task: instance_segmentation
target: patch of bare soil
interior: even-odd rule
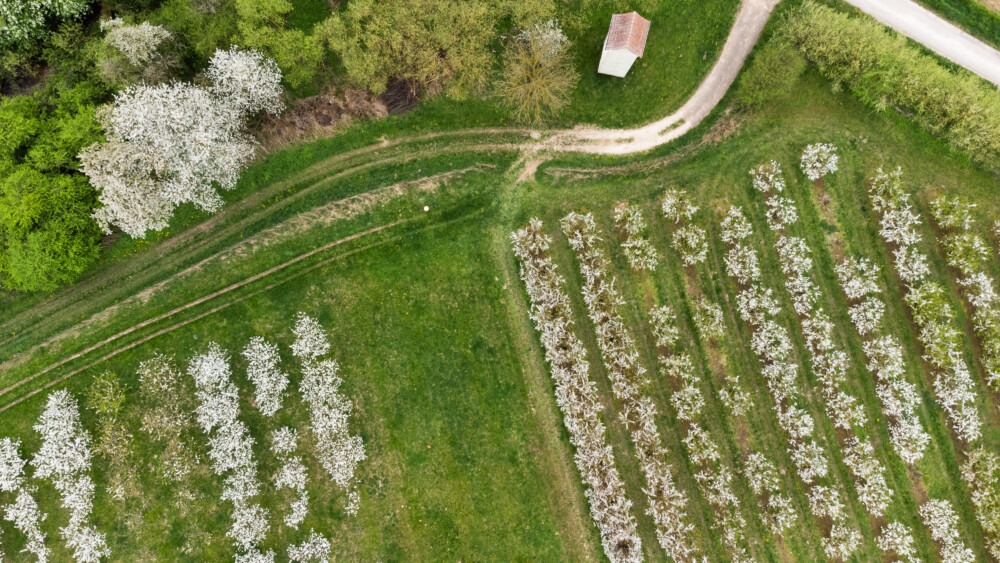
[[[719,144],[731,138],[739,129],[745,118],[745,114],[735,111],[731,107],[724,110],[722,114],[703,137],[702,142],[708,144]]]
[[[545,162],[545,159],[534,155],[526,155],[523,161],[523,167],[515,182],[519,184],[525,182],[534,181],[537,172],[540,165]]]
[[[991,10],[997,13],[1000,13],[1000,0],[980,0],[980,3]]]
[[[367,91],[355,88],[339,88],[314,96],[297,100],[278,117],[266,117],[256,133],[263,154],[284,148],[294,143],[313,140],[330,136],[336,131],[359,119],[381,118],[389,114],[389,110],[385,103]]]

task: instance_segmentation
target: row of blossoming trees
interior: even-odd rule
[[[261,452],[241,412],[239,389],[232,376],[229,354],[214,342],[188,362],[185,375],[169,358],[158,355],[139,364],[140,388],[145,400],[141,426],[161,448],[158,460],[150,465],[158,467],[168,481],[179,483],[199,464],[198,447],[189,438],[192,419],[206,444],[211,471],[222,480],[221,500],[231,507],[228,535],[237,551],[236,561],[247,563],[275,562],[277,553],[259,547],[269,533],[270,514],[261,501],[268,492],[281,498],[281,490],[290,490],[295,498],[285,507],[284,524],[297,531],[309,512],[307,454],[319,462],[325,476],[345,495],[345,513],[356,514],[361,500],[355,485],[355,470],[366,455],[362,439],[347,428],[353,403],[340,392],[341,380],[338,363],[329,356],[330,344],[321,325],[314,319],[300,312],[293,330],[295,338],[290,350],[301,366],[298,392],[308,414],[308,423],[301,429],[285,426],[272,430],[269,450],[280,466],[274,475],[263,481],[256,454]],[[34,428],[41,438],[41,447],[27,462],[22,456],[20,440],[0,438],[0,512],[24,538],[24,550],[43,563],[52,553],[41,524],[48,516],[39,508],[37,486],[29,480],[24,468],[32,466],[34,480],[51,482],[69,515],[59,534],[77,562],[95,562],[112,556],[105,533],[89,522],[96,488],[91,475],[95,451],[117,451],[106,436],[115,427],[105,415],[113,409],[97,408],[99,429],[96,449],[91,435],[82,425],[77,400],[64,389],[51,394]],[[247,378],[253,386],[254,405],[265,419],[272,419],[288,401],[289,376],[281,367],[278,345],[254,336],[241,352],[247,363]],[[286,559],[300,562],[329,560],[333,546],[328,538],[313,529],[298,542],[287,546]],[[122,493],[121,482],[109,477],[108,491],[113,498]],[[129,430],[112,431],[127,448]],[[310,452],[300,445],[300,430],[309,436]],[[194,384],[193,400],[184,399],[189,393],[186,378]],[[102,387],[102,392],[115,397],[116,386]]]
[[[790,472],[765,452],[729,445],[741,454],[734,468],[717,446],[728,437],[713,433],[706,406],[717,400],[730,420],[745,416],[756,400],[748,386],[731,369],[695,366],[689,352],[718,353],[726,339],[723,309],[704,298],[695,271],[704,271],[712,240],[689,193],[667,189],[660,200],[666,234],[652,236],[642,206],[621,202],[610,214],[623,259],[635,276],[653,276],[666,256],[652,241],[663,235],[687,273],[680,282],[695,337],[679,339],[678,314],[670,306],[654,305],[645,316],[660,366],[656,373],[673,387],[667,404],[657,406],[639,343],[621,312],[629,304],[619,290],[593,214],[570,213],[560,224],[579,267],[582,297],[609,384],[614,412],[602,412],[565,285],[550,254],[550,241],[538,219],[513,235],[514,248],[556,384],[557,393],[607,556],[613,560],[634,560],[642,555],[631,502],[621,482],[602,419],[619,418],[644,481],[641,490],[661,548],[675,561],[699,559],[707,545],[694,532],[691,501],[696,497],[712,509],[711,519],[729,559],[749,559],[746,514],[761,521],[777,538],[801,520],[796,503],[785,489],[788,473],[803,493],[825,556],[836,561],[856,557],[865,538],[857,525],[873,527],[875,544],[887,559],[919,561],[913,523],[936,545],[942,561],[973,561],[960,517],[948,495],[966,493],[993,555],[1000,558],[1000,457],[981,443],[983,420],[973,374],[962,351],[962,333],[944,284],[932,280],[918,230],[919,218],[896,172],[879,171],[871,183],[871,197],[926,361],[933,373],[933,398],[907,376],[908,361],[902,339],[882,320],[888,308],[882,296],[883,268],[867,257],[847,255],[822,279],[796,201],[788,195],[780,164],[771,160],[751,170],[751,184],[762,197],[761,217],[771,234],[756,232],[751,217],[757,210],[730,206],[717,230],[725,248],[722,262],[737,292],[731,306],[750,333],[749,344],[787,449]],[[986,385],[998,386],[1000,366],[1000,305],[988,264],[996,258],[987,239],[974,231],[973,206],[956,197],[937,198],[930,206],[947,262],[955,271],[972,319]],[[908,476],[907,490],[928,490],[920,465],[933,439],[920,415],[930,400],[946,413],[960,451],[964,485],[942,492],[939,488],[910,515],[888,479],[889,468]],[[838,154],[831,144],[814,144],[803,150],[800,169],[815,184],[838,169]],[[676,417],[682,452],[670,452],[663,438],[664,409]],[[687,458],[695,487],[685,490],[667,459]],[[868,407],[858,392],[857,377],[872,379],[877,404]],[[842,302],[850,326],[839,326],[827,306]],[[738,489],[747,486],[758,506],[741,505]],[[859,363],[844,348],[845,338],[859,342]],[[880,446],[875,424],[885,423],[888,443]],[[772,260],[778,271],[764,275],[767,260]],[[702,379],[706,371],[715,375],[714,385]],[[793,324],[802,344],[789,331]]]
[[[984,415],[979,408],[989,387],[997,390],[998,351],[1000,347],[1000,313],[996,304],[995,281],[985,268],[993,253],[986,239],[975,231],[974,207],[959,197],[939,197],[931,202],[931,215],[941,234],[934,237],[943,248],[946,262],[955,272],[969,311],[979,348],[977,354],[983,375],[980,390],[964,351],[965,336],[946,285],[933,279],[928,256],[919,227],[921,221],[912,197],[904,188],[901,168],[890,171],[879,169],[871,184],[869,195],[880,220],[880,236],[891,251],[897,276],[905,288],[905,300],[918,332],[925,362],[933,368],[933,387],[937,403],[945,412],[964,455],[962,478],[968,488],[977,519],[984,533],[988,549],[993,557],[1000,558],[1000,458],[983,442]],[[931,533],[942,545],[942,557],[952,561],[964,560],[955,526],[958,520],[940,500],[921,509],[925,519],[936,518],[938,525]]]

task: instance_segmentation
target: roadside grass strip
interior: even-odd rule
[[[594,382],[590,379],[585,347],[573,329],[569,298],[565,290],[565,283],[549,253],[550,238],[544,234],[541,220],[532,219],[529,225],[511,234],[512,250],[521,263],[521,276],[531,303],[530,315],[540,336],[555,385],[556,402],[563,414],[563,420],[575,449],[574,458],[584,483],[592,517],[599,530],[605,555],[613,562],[642,561],[642,548],[632,510],[632,502],[628,499],[600,418],[601,407]]]
[[[646,381],[646,370],[640,363],[635,341],[626,327],[617,308],[623,301],[614,285],[610,263],[600,246],[592,214],[571,213],[562,219],[562,229],[576,255],[583,283],[582,292],[589,316],[593,324],[614,397],[621,402],[620,418],[628,431],[646,483],[645,491],[649,505],[648,512],[655,522],[657,538],[661,547],[676,561],[688,561],[698,558],[692,537],[693,527],[685,510],[688,500],[686,495],[675,483],[671,467],[665,460],[666,448],[655,421],[657,411],[653,400],[643,391]]]

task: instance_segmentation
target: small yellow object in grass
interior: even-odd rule
[[[424,212],[428,212],[429,210],[429,206],[424,205],[423,210]]]

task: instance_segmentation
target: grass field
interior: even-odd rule
[[[335,553],[342,559],[600,560],[600,546],[557,407],[506,235],[537,215],[546,225],[603,403],[603,417],[649,560],[664,559],[644,510],[643,481],[616,408],[582,297],[579,270],[557,222],[570,211],[593,211],[625,302],[620,311],[651,374],[647,392],[660,411],[656,420],[678,483],[687,494],[697,542],[714,561],[728,558],[682,442],[683,430],[668,402],[676,384],[656,375],[656,350],[647,326],[649,307],[665,303],[679,312],[682,341],[711,392],[717,390],[725,373],[735,373],[753,391],[754,407],[746,417],[733,417],[714,399],[706,407],[707,428],[719,439],[723,462],[736,468],[747,452],[762,451],[785,471],[780,481],[802,515],[809,503],[797,483],[745,326],[734,310],[736,288],[724,272],[717,222],[729,204],[743,205],[753,220],[767,283],[783,298],[782,324],[797,334],[759,198],[746,171],[766,159],[782,162],[801,219],[793,231],[808,241],[838,342],[853,362],[848,386],[876,422],[880,406],[831,268],[840,253],[858,253],[889,264],[865,191],[877,167],[902,165],[925,222],[931,195],[958,192],[978,203],[982,226],[1000,216],[995,196],[1000,182],[896,114],[875,114],[810,70],[790,98],[750,114],[722,112],[680,144],[622,160],[567,155],[544,165],[534,181],[518,184],[513,147],[525,137],[516,131],[423,135],[431,130],[496,123],[487,105],[476,123],[465,123],[448,102],[428,105],[414,115],[361,126],[345,135],[273,155],[250,170],[215,218],[185,212],[163,236],[147,243],[117,242],[107,261],[76,285],[48,296],[4,296],[0,325],[0,426],[34,452],[39,441],[30,427],[41,410],[47,385],[82,396],[95,375],[112,370],[128,385],[127,417],[138,438],[137,363],[161,351],[184,362],[213,339],[234,353],[255,333],[281,343],[285,359],[295,312],[314,314],[327,328],[355,409],[350,428],[364,438],[369,453],[360,470],[361,510],[357,518],[345,517],[339,493],[317,483],[305,529],[315,527],[333,539]],[[171,559],[186,545],[197,559],[226,559],[234,552],[223,536],[229,508],[219,500],[220,481],[203,468],[189,483],[194,502],[159,482],[148,464],[157,446],[148,442],[135,450],[145,494],[122,505],[104,492],[105,476],[97,457],[95,522],[109,537],[114,561]],[[911,527],[922,559],[936,560],[937,550],[915,512],[928,496],[949,498],[959,514],[961,539],[985,562],[989,556],[958,468],[965,454],[936,403],[899,282],[885,267],[886,327],[900,338],[907,352],[907,377],[922,390],[921,420],[934,440],[913,471],[893,456],[884,425],[872,425],[872,442],[896,494],[887,514]],[[749,549],[758,560],[821,560],[826,523],[807,517],[778,539],[755,518],[756,499],[741,478],[733,485],[748,523]],[[802,368],[802,388],[831,461],[831,481],[848,493],[848,519],[864,537],[856,561],[877,560],[876,523],[860,507],[839,452],[839,437],[822,410],[801,337],[796,338],[795,358]],[[711,239],[707,264],[683,269],[669,243],[673,228],[658,214],[658,197],[670,186],[692,193]],[[650,223],[650,237],[661,256],[661,267],[652,275],[629,273],[610,215],[621,200],[640,205]],[[807,183],[795,166],[803,145],[829,141],[840,148],[840,170],[817,188]],[[718,344],[701,340],[692,328],[692,303],[701,294],[724,306],[726,335]],[[978,354],[955,284],[928,227],[924,238],[936,279],[949,280],[950,297],[966,330],[968,359]],[[234,370],[263,469],[276,467],[263,444],[272,424],[253,411],[239,358]],[[57,531],[66,519],[51,485],[38,483],[51,545],[65,559]],[[981,412],[987,413],[983,443],[995,452],[1000,445],[997,397],[980,386]],[[0,523],[3,554],[16,561],[21,537],[6,521]],[[280,549],[303,534],[281,527],[278,517],[264,547]],[[674,102],[642,95],[636,87],[636,109],[657,114]],[[305,417],[295,401],[278,418],[293,425]],[[609,115],[610,125],[645,119],[638,113]],[[704,73],[712,54],[680,73]],[[722,14],[733,1],[705,6]],[[391,133],[387,146],[364,147]],[[264,505],[274,508],[280,499],[266,493]],[[86,411],[83,424],[93,430],[93,416]]]

